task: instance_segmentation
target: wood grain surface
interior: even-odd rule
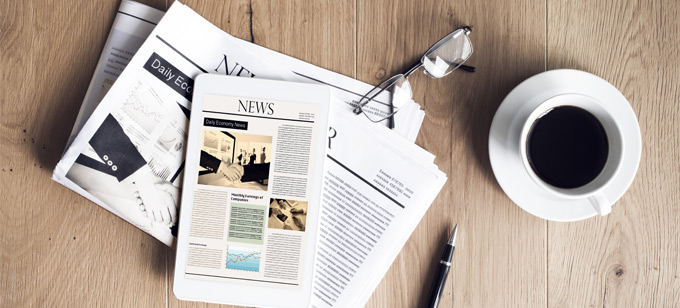
[[[680,37],[680,3],[673,0],[635,1],[600,0],[414,1],[403,0],[283,1],[190,1],[185,2],[200,14],[232,35],[372,84],[405,70],[434,42],[459,26],[473,25],[471,39],[476,51],[468,62],[478,68],[475,74],[458,71],[438,81],[417,73],[410,78],[416,99],[428,113],[416,143],[438,156],[436,162],[450,179],[372,296],[366,307],[423,307],[442,243],[455,222],[459,224],[460,232],[449,281],[440,307],[680,307]],[[62,152],[118,6],[118,1],[6,1],[0,2],[0,307],[205,307],[218,305],[178,301],[171,292],[175,252],[133,226],[49,179]],[[621,90],[631,103],[640,124],[643,143],[641,166],[630,190],[614,205],[612,214],[572,223],[553,223],[531,216],[512,203],[495,181],[488,159],[487,139],[493,114],[506,94],[521,81],[537,73],[556,68],[580,69],[599,75]],[[144,0],[148,4],[164,10],[170,1]]]
[[[680,85],[680,40],[676,33],[680,33],[680,3],[673,1],[591,1],[555,0],[548,3],[548,34],[547,49],[548,69],[573,68],[584,70],[600,76],[618,88],[630,102],[638,118],[642,137],[642,156],[637,176],[629,190],[614,206],[611,214],[573,223],[548,223],[548,301],[551,306],[602,307],[680,307],[680,123]]]

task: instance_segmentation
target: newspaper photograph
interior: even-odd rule
[[[201,170],[199,174],[198,184],[266,191],[268,187],[271,158],[272,136],[255,135],[225,131],[204,130],[201,153]],[[242,172],[248,175],[240,181],[236,182],[224,177],[226,174],[222,171],[213,174],[211,165],[218,161],[229,165],[234,164],[247,171]]]

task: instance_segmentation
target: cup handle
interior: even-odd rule
[[[611,212],[611,204],[607,199],[602,193],[598,193],[587,198],[595,209],[601,216],[605,216]]]

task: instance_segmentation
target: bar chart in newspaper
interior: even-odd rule
[[[226,257],[226,268],[229,269],[259,272],[261,255],[261,249],[256,249],[243,247],[233,246],[229,246],[227,250]]]

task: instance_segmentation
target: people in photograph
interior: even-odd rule
[[[256,150],[257,149],[253,148],[253,152],[251,153],[249,163],[247,164],[251,165],[255,164],[256,156]]]
[[[239,156],[237,158],[238,164],[240,165],[242,164],[242,160],[244,155],[243,154],[243,149],[238,150],[240,151]]]
[[[260,163],[263,164],[264,164],[266,160],[265,147],[262,148],[262,153],[260,155]]]

